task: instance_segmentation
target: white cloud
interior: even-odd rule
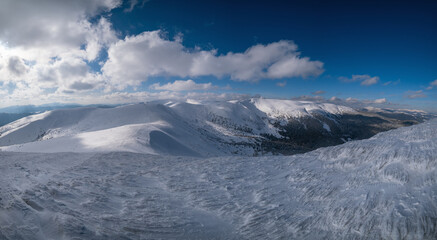
[[[349,103],[353,103],[372,104],[382,104],[387,103],[387,102],[386,98],[377,99],[373,100],[361,100],[354,98],[350,97],[345,99],[345,102]],[[339,100],[338,98],[334,98],[333,101]]]
[[[228,74],[233,80],[240,81],[246,81],[253,82],[263,78],[278,79],[288,77],[298,77],[317,76],[323,73],[323,63],[319,61],[312,61],[306,57],[302,58],[297,50],[297,45],[290,41],[281,41],[263,45],[259,44],[251,47],[242,53],[234,53],[230,52],[225,55],[216,56],[215,51],[204,52],[200,52],[199,56],[193,59],[193,65],[190,72],[191,75],[213,75],[217,77],[221,77]]]
[[[343,77],[339,77],[339,81],[340,80],[344,82],[355,82],[359,81],[362,86],[369,86],[378,83],[380,78],[377,76],[372,77],[369,75],[352,75],[352,78]]]
[[[152,32],[145,32],[136,36],[128,37],[113,44],[108,51],[108,59],[102,68],[102,72],[108,80],[109,84],[119,89],[123,89],[129,86],[138,86],[141,82],[146,81],[148,76],[160,76],[164,75],[184,77],[188,76],[192,62],[193,55],[197,55],[201,53],[191,53],[184,51],[184,47],[179,42],[173,41],[169,41],[162,39],[159,35],[159,30]]]
[[[129,7],[125,9],[124,8],[124,12],[129,12],[133,11],[134,7],[138,4],[138,0],[129,0]]]
[[[429,90],[434,89],[432,88],[437,87],[437,79],[433,81],[432,81],[426,89]]]
[[[319,61],[312,61],[306,57],[300,58],[298,53],[294,56],[287,56],[271,65],[268,69],[266,77],[276,79],[274,78],[294,77],[298,77],[317,76],[323,73],[323,63]]]
[[[131,0],[127,1],[129,2],[129,7],[126,8],[122,11],[126,12],[130,12],[133,11],[134,8],[138,5],[139,1],[140,0]],[[142,0],[141,8],[143,5],[144,7],[144,4],[149,0]]]
[[[85,0],[69,1],[47,0],[35,1],[25,0],[21,1],[5,0],[0,2],[0,81],[6,84],[12,84],[12,92],[8,97],[17,101],[40,97],[44,97],[50,92],[73,91],[91,89],[103,83],[100,76],[92,71],[88,65],[88,61],[95,61],[103,48],[118,39],[109,21],[102,17],[98,17],[99,13],[107,12],[120,5],[121,1],[117,0]],[[91,23],[89,19],[96,16],[97,21]]]
[[[96,15],[102,12],[108,11],[120,5],[121,0],[77,0],[73,1],[55,0],[42,0],[38,1],[30,0],[2,0],[0,3],[0,39],[6,39],[10,47],[24,46],[27,47],[43,47],[47,48],[70,47],[82,44],[87,37],[90,24],[87,19]]]
[[[0,5],[0,85],[0,91],[4,96],[0,104],[16,102],[50,99],[54,101],[61,99],[92,99],[85,97],[87,92],[108,94],[112,91],[123,90],[130,86],[135,87],[139,85],[150,77],[159,76],[168,76],[185,78],[202,76],[227,77],[233,80],[255,82],[261,79],[279,79],[284,78],[317,76],[323,73],[323,63],[302,56],[298,51],[297,45],[290,41],[280,41],[264,45],[260,44],[250,47],[245,52],[220,54],[215,50],[203,50],[199,48],[189,49],[182,44],[182,38],[178,35],[173,41],[163,38],[160,31],[146,32],[120,40],[108,19],[104,17],[113,9],[121,6],[122,0],[76,0],[72,1],[56,0],[42,0],[38,1],[28,0],[1,0]],[[208,90],[218,88],[210,83],[200,84],[188,81],[182,82],[177,81],[171,84],[155,85],[156,89],[176,91]],[[90,62],[101,61],[102,51],[108,51],[108,59],[101,63],[101,73],[91,68]],[[128,2],[126,11],[130,11],[146,1],[132,0]]]
[[[377,104],[382,104],[387,102],[386,98],[382,98],[380,99],[375,99],[373,102]]]
[[[163,38],[160,31],[152,31],[129,37],[112,44],[108,51],[108,60],[102,68],[104,74],[108,79],[109,83],[119,89],[123,89],[129,85],[136,86],[145,81],[148,77],[159,76],[196,77],[210,75],[220,78],[227,75],[233,80],[254,82],[264,78],[278,79],[288,77],[296,77],[319,76],[323,71],[323,63],[318,61],[312,61],[305,57],[301,58],[296,45],[289,41],[281,41],[265,45],[254,45],[242,53],[234,53],[230,52],[225,55],[218,55],[216,50],[207,51],[198,49],[188,49],[182,45],[181,40],[168,40]]]
[[[194,76],[209,75],[213,75],[220,78],[221,77],[227,75],[232,79],[238,81],[244,81],[255,82],[263,78],[278,79],[288,77],[296,77],[319,76],[323,71],[323,63],[319,61],[310,61],[308,57],[301,58],[299,52],[297,52],[297,45],[290,41],[280,41],[264,45],[259,44],[248,48],[244,53],[234,53],[230,52],[225,55],[217,56],[216,51],[201,51],[198,56],[194,57],[192,66],[189,74]]]
[[[396,80],[398,81],[390,81],[383,83],[383,86],[394,85],[396,85],[400,83],[400,79]]]
[[[8,69],[11,73],[16,75],[18,76],[24,74],[26,70],[26,67],[23,62],[22,59],[16,56],[13,56],[9,58],[8,63]]]
[[[358,102],[359,100],[355,98],[349,97],[344,100],[347,102]]]
[[[423,90],[419,90],[417,91],[409,91],[405,92],[405,93],[404,97],[411,99],[426,98],[427,96],[427,95],[423,93]]]
[[[152,84],[149,89],[157,90],[178,91],[187,91],[204,90],[208,90],[215,89],[219,88],[217,86],[213,86],[212,83],[208,83],[200,84],[196,83],[192,80],[185,80],[187,81],[181,80],[176,80],[176,81],[172,83],[168,83],[164,85],[160,85],[159,83]]]
[[[0,87],[0,96],[4,96],[8,94],[8,91],[5,89],[1,89]]]
[[[77,81],[75,82],[69,86],[70,89],[79,90],[88,90],[94,88],[94,85],[92,84],[80,81]]]
[[[334,102],[339,100],[339,98],[335,96],[332,97],[328,100]]]
[[[379,77],[373,77],[369,78],[361,82],[361,85],[366,86],[374,85],[374,84],[378,83],[379,79]]]

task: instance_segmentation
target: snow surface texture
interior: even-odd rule
[[[257,108],[266,113],[270,116],[275,117],[295,118],[299,117],[310,116],[315,113],[326,114],[335,114],[351,113],[356,112],[352,108],[328,103],[318,103],[307,101],[284,100],[270,99],[264,99],[261,98],[257,99],[252,99],[251,101]]]
[[[182,102],[162,102],[130,105],[113,108],[83,108],[56,110],[24,118],[0,128],[0,149],[6,151],[31,152],[93,152],[124,151],[162,155],[213,156],[231,155],[238,152],[242,155],[255,155],[255,150],[253,146],[267,135],[280,137],[278,128],[273,126],[271,122],[293,118],[299,118],[313,114],[332,116],[346,112],[355,113],[353,109],[347,107],[330,104],[300,101],[265,99],[248,99],[250,100],[209,102],[204,104],[192,101]],[[331,132],[329,126],[325,122],[320,127],[320,131]]]
[[[370,139],[350,142],[333,147],[322,148],[305,154],[283,157],[226,157],[206,158],[163,156],[124,152],[100,153],[20,153],[0,152],[0,239],[437,239],[437,119],[422,124],[381,133]]]

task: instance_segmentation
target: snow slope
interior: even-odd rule
[[[307,101],[285,100],[269,99],[265,99],[260,98],[256,99],[252,99],[251,102],[259,109],[264,112],[271,117],[296,118],[307,116],[312,116],[312,114],[316,113],[328,115],[337,115],[345,113],[356,113],[356,111],[349,107],[337,105],[329,103],[318,103]]]
[[[7,146],[2,150],[32,152],[94,152],[117,151],[126,151],[157,154],[173,152],[177,155],[200,155],[191,149],[201,146],[204,154],[215,153],[214,149],[206,145],[195,130],[187,123],[174,114],[169,108],[159,104],[137,104],[113,108],[82,108],[63,110],[58,110],[28,117],[0,128],[0,145]],[[182,142],[191,138],[189,148]]]
[[[164,156],[124,152],[98,153],[22,153],[0,152],[0,239],[437,239],[437,119],[421,124],[381,133],[367,140],[355,141],[332,147],[323,148],[304,154],[283,157],[225,157],[203,158]]]
[[[124,151],[159,155],[194,156],[210,157],[214,156],[237,155],[249,156],[271,154],[292,154],[306,152],[322,147],[340,144],[346,141],[368,138],[379,132],[418,123],[425,117],[417,118],[414,114],[394,112],[360,112],[348,107],[325,103],[302,101],[255,98],[245,100],[201,102],[192,100],[182,101],[160,101],[128,105],[112,108],[85,107],[81,108],[56,110],[26,117],[0,128],[0,150],[23,152],[95,152]]]
[[[4,151],[38,152],[90,152],[123,151],[142,153],[199,156],[217,156],[240,152],[244,155],[254,155],[254,148],[265,135],[280,137],[278,128],[273,126],[271,122],[276,121],[278,117],[293,117],[297,118],[314,114],[334,115],[346,112],[354,113],[354,109],[330,104],[317,104],[308,102],[285,100],[261,99],[250,99],[241,101],[224,101],[203,103],[193,102],[175,102],[171,101],[129,105],[113,108],[81,108],[57,110],[27,117],[0,128],[0,145]],[[325,124],[319,129],[326,132],[329,127]]]

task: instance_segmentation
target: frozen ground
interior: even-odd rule
[[[0,152],[0,239],[199,239],[437,239],[437,119],[426,123],[379,134],[367,140],[349,142],[339,146],[323,148],[305,154],[286,157],[228,157],[206,158],[163,156],[123,152],[99,153],[20,153]]]

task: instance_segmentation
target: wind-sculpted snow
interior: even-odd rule
[[[0,152],[0,239],[437,239],[437,119],[422,124],[381,133],[370,139],[350,142],[338,146],[323,148],[304,154],[285,157],[233,157],[203,158],[160,156],[123,152],[101,153],[59,153],[49,154]]]

